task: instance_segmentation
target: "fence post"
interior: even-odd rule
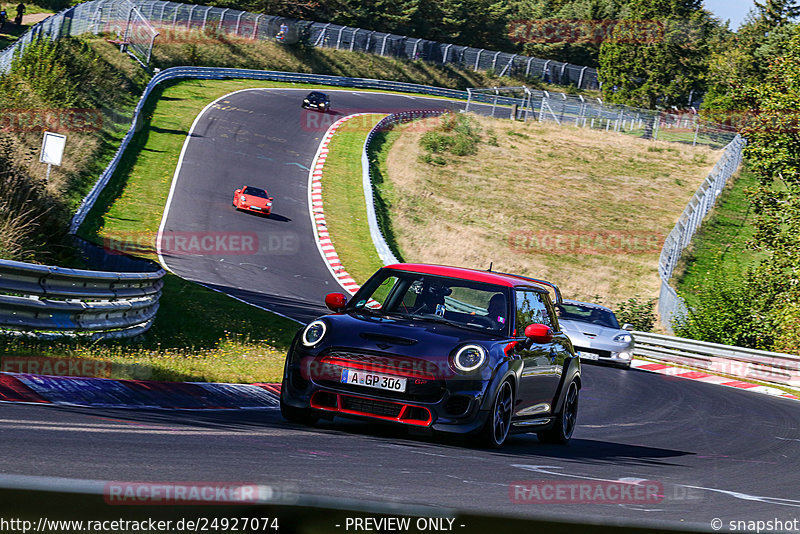
[[[474,71],[476,71],[478,70],[479,62],[483,49],[479,49],[477,54],[475,63],[474,67]]]
[[[344,27],[340,28],[339,35],[338,34],[336,49],[339,50],[340,48],[341,39],[343,31],[346,27],[345,25]]]
[[[246,12],[242,11],[237,18],[236,26],[234,35],[237,37],[239,36],[241,18],[245,13]]]
[[[209,5],[204,13],[203,22],[201,30],[204,31],[205,31],[206,27],[208,14],[211,8]]]
[[[495,109],[496,107],[499,94],[497,87],[493,87],[494,91],[495,91],[495,95],[493,103],[492,112],[491,116],[494,118],[495,114]]]
[[[444,55],[443,53],[442,65],[445,65],[447,62],[447,58],[450,47],[454,46],[451,44],[447,44],[447,45],[445,48]]]
[[[180,9],[182,6],[182,4],[179,4],[176,8],[175,13],[173,17],[172,25],[172,29],[174,30],[177,23],[178,14]]]
[[[548,71],[550,61],[552,60],[546,60],[542,68],[541,80],[542,78],[546,83],[551,83],[552,81],[550,78],[549,80],[547,75]]]
[[[693,141],[692,146],[696,146],[698,137],[699,129],[699,122],[696,118],[695,121],[695,128],[694,137]]]
[[[467,88],[468,98],[467,103],[465,108],[465,112],[468,112],[469,110],[470,105],[472,96],[472,88]]]
[[[389,34],[386,34],[382,43],[380,55],[383,56],[384,56],[386,41],[388,38]]]
[[[188,18],[186,27],[187,31],[191,29],[191,24],[194,10],[196,9],[197,5],[193,4],[190,10],[190,13]]]
[[[497,51],[499,52],[496,52],[493,58],[492,65],[492,70],[495,71],[496,69],[496,64],[497,58],[501,52]],[[496,75],[496,72],[495,73]]]
[[[257,34],[259,21],[263,14],[258,14],[254,23],[254,27],[252,35],[252,39],[254,40],[257,38]]]
[[[222,33],[222,27],[225,15],[230,9],[231,8],[225,8],[221,14],[220,16],[220,20],[218,24],[217,33],[220,34]]]
[[[581,70],[577,87],[577,88],[581,90],[585,72],[586,71],[588,67],[584,66]]]
[[[412,58],[413,60],[417,59],[417,57],[418,45],[420,41],[419,37],[414,44],[414,47],[412,53]]]
[[[355,28],[351,37],[351,43],[349,49],[352,52],[354,48],[354,45],[358,31],[358,28]]]

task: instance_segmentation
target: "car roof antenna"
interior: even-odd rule
[[[488,271],[491,272],[492,270],[493,262],[490,262],[490,267],[489,265]]]

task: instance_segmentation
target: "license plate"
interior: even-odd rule
[[[579,352],[579,357],[583,359],[596,361],[599,357],[597,354],[585,352]]]
[[[373,388],[399,392],[405,392],[406,388],[407,379],[372,373],[359,370],[343,369],[341,379],[342,383],[359,385]]]

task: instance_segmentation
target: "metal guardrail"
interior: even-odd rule
[[[421,110],[416,111],[391,114],[380,120],[370,131],[364,143],[362,154],[362,182],[366,204],[367,216],[370,233],[373,243],[380,258],[384,265],[399,263],[397,258],[386,241],[377,219],[375,208],[374,190],[369,159],[369,146],[376,134],[396,124],[416,119],[441,115],[445,111],[437,110]]]
[[[795,387],[800,387],[800,356],[791,354],[770,352],[651,333],[637,331],[632,333],[635,341],[634,354],[661,361],[686,366],[735,377]]]
[[[134,273],[122,273],[68,269],[0,259],[0,329],[6,332],[33,333],[38,336],[89,335],[94,339],[103,339],[134,336],[146,331],[152,324],[158,309],[165,271]]]

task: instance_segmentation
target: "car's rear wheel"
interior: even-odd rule
[[[491,448],[500,448],[505,442],[510,430],[513,405],[513,391],[510,382],[504,381],[497,389],[489,416],[483,431],[482,441]]]
[[[281,394],[280,403],[280,408],[281,414],[287,421],[308,425],[314,425],[320,418],[310,409],[299,408],[286,404]]]
[[[571,438],[575,428],[577,419],[579,392],[577,384],[573,379],[568,385],[563,407],[553,427],[549,430],[537,433],[539,440],[546,443],[566,444]]]

